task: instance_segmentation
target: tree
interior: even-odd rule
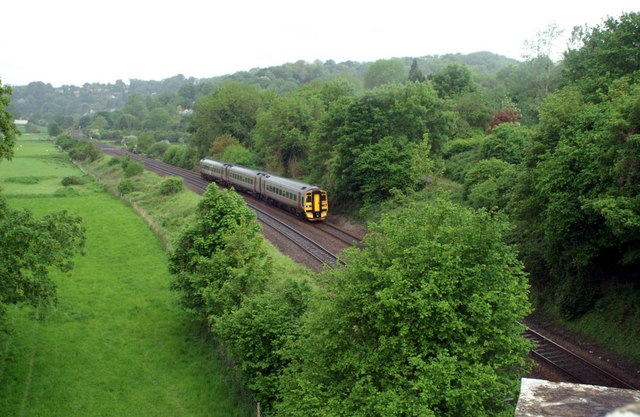
[[[170,259],[169,266],[170,272],[176,276],[171,288],[180,291],[183,305],[197,317],[205,319],[225,314],[238,306],[235,302],[243,289],[247,289],[245,285],[235,286],[235,277],[249,280],[258,286],[268,269],[263,263],[262,251],[258,243],[260,226],[255,221],[255,212],[249,209],[239,195],[232,190],[221,190],[213,183],[208,188],[197,208],[197,222],[180,236],[176,249]],[[228,290],[233,293],[224,295],[224,299],[215,298]],[[231,304],[225,304],[230,298],[236,300]]]
[[[9,97],[12,93],[12,90],[10,86],[2,86],[2,82],[0,78],[0,160],[5,159],[11,160],[13,156],[16,137],[20,134],[13,122],[13,118],[10,113],[8,113],[7,109],[10,103]]]
[[[48,126],[48,135],[51,137],[55,137],[59,135],[63,132],[61,128],[58,123],[54,122],[51,122]]]
[[[194,134],[191,143],[196,149],[199,156],[205,156],[213,139],[224,134],[229,134],[235,137],[245,146],[251,147],[251,138],[250,134],[256,123],[256,115],[262,103],[264,93],[257,87],[236,82],[227,82],[214,92],[198,101],[196,105],[195,117],[193,121]]]
[[[280,95],[271,101],[268,108],[259,112],[254,133],[256,149],[260,150],[260,155],[267,163],[268,168],[282,172],[287,176],[297,176],[302,172],[298,165],[300,161],[306,159],[311,147],[311,137],[317,129],[318,119],[322,117],[323,111],[323,106],[317,92],[309,89],[290,94]]]
[[[515,166],[503,160],[493,158],[483,160],[472,166],[467,170],[464,177],[463,196],[473,208],[480,208],[495,209],[493,208],[505,209],[509,202],[511,189],[516,172]]]
[[[172,121],[172,117],[170,113],[164,107],[158,107],[151,110],[148,115],[146,122],[146,127],[150,129],[157,130],[162,130],[167,128]]]
[[[412,82],[424,82],[426,78],[425,77],[422,72],[419,68],[418,66],[417,59],[413,59],[409,74],[408,80]]]
[[[407,145],[412,146],[423,141],[424,135],[428,133],[431,154],[440,152],[444,141],[453,130],[454,115],[447,107],[444,101],[438,98],[431,86],[425,83],[406,83],[385,85],[369,91],[360,98],[346,100],[329,110],[331,114],[326,118],[319,134],[321,138],[326,139],[325,146],[331,146],[335,142],[335,155],[332,168],[335,181],[331,188],[335,196],[334,201],[353,201],[361,205],[363,199],[374,202],[387,195],[391,188],[401,185],[401,189],[411,188],[406,181],[411,178],[411,149],[402,149]],[[375,186],[375,174],[384,176],[379,187]],[[391,165],[384,162],[384,153],[391,158]],[[386,168],[392,169],[393,175],[384,174]]]
[[[56,301],[56,284],[49,278],[49,267],[55,267],[64,272],[73,269],[73,255],[84,247],[85,239],[85,231],[81,224],[81,219],[64,211],[45,215],[42,219],[37,219],[28,211],[11,211],[4,200],[0,195],[0,275],[2,279],[0,283],[0,321],[3,317],[5,306],[9,304],[26,303],[36,306],[46,306]]]
[[[222,156],[223,161],[249,168],[256,168],[258,164],[256,156],[249,150],[243,146],[239,144],[232,144],[226,148],[224,153]]]
[[[63,271],[69,271],[73,266],[73,255],[84,247],[85,239],[85,231],[81,224],[81,219],[64,211],[45,215],[42,219],[36,219],[28,210],[14,211],[9,209],[4,198],[0,195],[0,278],[0,323],[4,318],[6,304],[28,303],[37,306],[45,306],[56,301],[56,286],[49,276],[49,267],[55,267]],[[0,83],[0,159],[10,159],[13,155],[13,150],[17,130],[6,109],[9,101],[7,95],[12,91],[7,87],[2,88]]]
[[[473,80],[471,69],[466,65],[455,63],[451,63],[446,65],[443,69],[431,75],[430,79],[433,83],[435,89],[440,97],[444,98],[449,97],[454,97],[461,94],[477,90],[477,86]]]
[[[323,273],[320,279],[326,290],[325,296],[310,305],[300,337],[290,347],[292,363],[281,382],[282,401],[275,406],[280,416],[480,416],[513,415],[513,400],[516,396],[530,344],[521,336],[522,326],[517,322],[530,312],[527,279],[514,247],[505,244],[504,239],[509,227],[505,218],[463,208],[443,199],[431,202],[409,203],[397,212],[384,215],[380,224],[374,226],[365,239],[365,249],[349,248],[344,256],[346,266]]]
[[[497,158],[508,163],[517,165],[522,162],[529,147],[531,142],[532,133],[530,129],[524,126],[521,126],[515,123],[503,123],[494,127],[491,133],[485,137],[482,146],[482,156],[485,158]]]
[[[598,94],[607,92],[610,82],[622,76],[637,73],[640,68],[640,50],[636,40],[640,38],[640,13],[635,12],[631,13],[623,13],[619,19],[610,17],[590,31],[582,30],[582,47],[578,49],[569,49],[564,56],[564,73],[568,82],[577,84],[590,99],[599,100]]]
[[[209,149],[207,154],[213,158],[222,159],[223,155],[225,151],[229,146],[236,145],[241,145],[238,139],[229,134],[223,134],[223,135],[216,137],[212,142]]]
[[[519,234],[523,255],[532,274],[532,280],[538,287],[550,290],[552,299],[566,318],[575,318],[587,311],[595,300],[597,284],[612,276],[635,283],[639,282],[640,258],[640,208],[638,204],[640,193],[640,84],[623,77],[610,85],[608,94],[591,101],[572,86],[552,95],[543,108],[540,133],[534,137],[534,154],[527,163],[533,168],[521,175],[513,200],[513,217],[519,225]]]
[[[406,74],[404,65],[402,61],[397,59],[390,59],[388,60],[378,60],[371,64],[364,75],[364,82],[365,88],[370,89],[386,84],[397,83],[401,83],[406,80]]]

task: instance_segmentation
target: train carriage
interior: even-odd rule
[[[325,219],[328,213],[328,201],[327,192],[315,186],[257,171],[204,158],[200,163],[202,178],[215,181],[228,185],[232,185],[237,189],[252,193],[267,201],[282,207],[304,217],[310,221],[321,221]]]
[[[229,164],[225,164],[220,162],[208,159],[202,159],[200,162],[200,171],[201,177],[210,181],[226,181],[226,170]]]
[[[234,186],[234,188],[243,190],[244,192],[258,193],[258,178],[259,172],[249,169],[233,165],[229,165],[226,171],[227,177],[226,182]]]
[[[318,187],[264,173],[260,193],[269,200],[274,201],[291,209],[297,213],[302,215],[308,220],[313,221],[324,220],[328,212],[328,201],[326,191],[322,190]]]

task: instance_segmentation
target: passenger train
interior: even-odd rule
[[[328,203],[327,192],[318,187],[262,172],[249,169],[234,165],[205,158],[200,161],[200,173],[202,178],[230,186],[257,196],[268,202],[286,209],[311,221],[324,221],[328,213]]]

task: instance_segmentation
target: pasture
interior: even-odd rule
[[[252,413],[229,374],[223,360],[217,356],[205,331],[190,321],[177,303],[177,297],[169,289],[170,277],[166,264],[166,253],[160,241],[129,206],[105,192],[89,178],[72,193],[60,193],[62,177],[83,175],[49,142],[25,135],[19,140],[14,160],[0,162],[0,183],[12,209],[27,208],[39,216],[47,212],[65,210],[82,217],[87,231],[87,243],[84,256],[76,256],[74,269],[69,273],[51,272],[58,286],[59,305],[45,310],[22,306],[9,308],[9,334],[0,333],[0,416],[244,416]]]

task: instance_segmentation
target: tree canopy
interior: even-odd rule
[[[0,160],[5,159],[11,159],[13,156],[16,137],[18,135],[18,131],[14,123],[11,114],[7,111],[10,101],[9,97],[12,93],[12,90],[10,86],[2,86],[2,82],[0,79]]]
[[[407,203],[404,208],[386,215],[365,239],[365,249],[349,249],[345,255],[346,266],[325,272],[321,280],[326,289],[326,296],[311,305],[301,335],[292,348],[292,365],[283,378],[282,389],[283,401],[275,406],[279,416],[481,416],[512,415],[513,409],[507,402],[515,397],[529,344],[521,335],[522,328],[517,322],[530,312],[527,296],[528,285],[523,267],[514,248],[503,243],[508,227],[504,218],[463,208],[443,199],[427,202]]]

